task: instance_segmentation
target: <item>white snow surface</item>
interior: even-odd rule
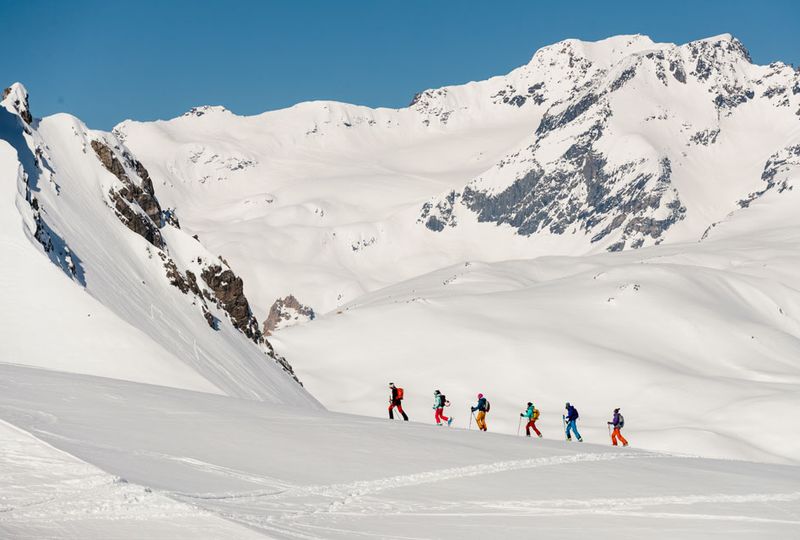
[[[800,471],[798,467],[715,460],[555,440],[542,440],[347,415],[122,381],[11,366],[0,366],[0,417],[30,436],[1,423],[0,469],[4,487],[0,495],[0,536],[17,538],[249,538],[257,535],[270,538],[483,538],[502,528],[503,538],[575,538],[590,535],[594,538],[792,538],[800,532]]]

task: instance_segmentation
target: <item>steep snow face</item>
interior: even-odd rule
[[[4,361],[293,404],[319,406],[291,376],[289,363],[273,354],[247,304],[241,280],[220,260],[180,228],[173,211],[160,205],[147,169],[111,134],[92,131],[72,116],[58,115],[39,120],[29,119],[28,98],[22,85],[10,87],[0,109],[0,161],[3,206],[0,239],[6,263],[0,283],[4,300],[2,354]]]
[[[293,293],[317,313],[328,312],[370,291],[464,260],[492,261],[546,255],[576,255],[698,240],[704,232],[767,187],[766,170],[800,143],[800,73],[783,64],[754,66],[742,44],[728,34],[680,45],[654,43],[646,36],[619,36],[594,43],[567,40],[539,50],[527,65],[493,79],[420,92],[404,110],[373,109],[319,101],[252,117],[239,117],[220,107],[201,107],[171,121],[150,123],[124,122],[114,130],[164,183],[159,190],[168,205],[179,209],[184,227],[240,268],[250,288],[256,314],[263,320],[274,301]]]

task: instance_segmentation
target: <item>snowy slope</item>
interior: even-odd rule
[[[428,421],[430,392],[440,386],[464,405],[480,389],[495,397],[495,428],[514,432],[517,409],[530,398],[547,405],[550,433],[556,432],[565,399],[582,403],[594,437],[603,436],[607,411],[622,405],[636,418],[640,446],[717,456],[797,462],[800,451],[797,438],[785,433],[781,411],[798,412],[800,315],[798,311],[796,188],[800,173],[800,72],[782,63],[754,65],[742,43],[726,34],[681,45],[655,43],[645,36],[619,36],[591,44],[570,39],[536,51],[529,64],[491,80],[420,92],[404,110],[373,109],[319,101],[251,117],[240,117],[221,108],[200,108],[174,120],[150,123],[126,121],[114,130],[164,182],[160,188],[181,214],[184,226],[234,263],[253,286],[253,308],[262,320],[290,295],[317,315],[311,322],[278,330],[272,339],[297,368],[315,396],[333,410],[383,416],[387,380],[404,381],[415,417]]]
[[[252,401],[119,381],[0,365],[0,417],[39,439],[107,471],[106,475],[0,423],[6,450],[0,453],[1,468],[39,491],[7,491],[7,476],[2,476],[0,534],[16,538],[65,537],[140,537],[151,532],[157,538],[248,538],[253,534],[270,538],[485,538],[502,526],[503,538],[584,538],[590,529],[592,538],[791,538],[800,533],[800,469],[796,467],[713,460],[556,441],[544,441],[337,414],[314,410],[303,411]],[[50,474],[47,500],[33,500],[46,489],[27,466],[37,462]],[[20,460],[19,451],[30,452],[30,459]],[[94,504],[99,495],[107,504]]]
[[[5,538],[147,538],[167,540],[187,536],[239,539],[262,537],[256,533],[187,504],[153,493],[150,489],[130,484],[123,479],[108,474],[59,450],[4,422],[0,422],[0,435],[4,443],[0,446],[0,468],[3,472],[0,500],[0,530]]]
[[[530,399],[542,410],[545,436],[559,439],[564,401],[578,405],[589,441],[607,440],[605,421],[613,408],[622,407],[636,446],[712,456],[788,462],[800,461],[800,442],[785,422],[800,414],[800,223],[796,210],[800,193],[771,194],[720,225],[701,243],[665,245],[618,253],[579,257],[549,257],[493,263],[469,262],[451,266],[369,294],[309,324],[280,331],[274,338],[279,351],[290,355],[309,390],[331,409],[360,414],[385,415],[386,383],[391,380],[406,387],[408,410],[414,420],[432,422],[432,391],[439,388],[458,406],[454,413],[464,421],[478,391],[486,393],[493,404],[492,429],[508,433],[516,431],[519,412]],[[773,226],[755,230],[751,219]]]
[[[4,361],[288,403],[318,406],[273,357],[269,343],[263,340],[251,315],[235,279],[224,283],[226,265],[180,229],[168,209],[160,207],[146,170],[112,135],[90,130],[74,117],[62,114],[35,121],[29,113],[27,91],[19,84],[7,89],[0,110],[0,173],[3,210],[0,237],[5,263],[0,285],[7,306],[2,315],[3,338],[0,353]],[[201,283],[190,286],[191,271]]]

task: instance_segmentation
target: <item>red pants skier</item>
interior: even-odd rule
[[[404,397],[404,393],[403,388],[396,387],[393,382],[388,384],[391,392],[389,400],[389,404],[388,411],[390,420],[394,418],[393,409],[396,408],[406,422],[408,418],[402,407],[402,401]]]
[[[532,428],[535,433],[536,433],[538,437],[542,437],[541,433],[535,425],[535,421],[531,419],[525,426],[526,430],[526,435],[530,437],[530,431]]]

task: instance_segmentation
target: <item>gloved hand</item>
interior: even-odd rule
[[[520,417],[524,417],[524,413],[520,413]]]

